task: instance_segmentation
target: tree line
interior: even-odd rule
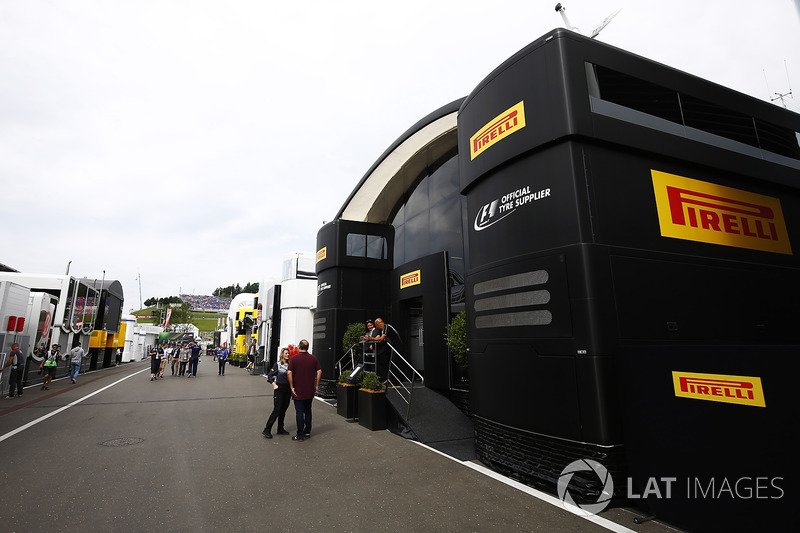
[[[259,289],[259,282],[251,282],[246,284],[243,289],[238,283],[235,285],[230,285],[226,287],[219,287],[212,292],[212,296],[221,297],[233,298],[241,293],[258,293]]]
[[[259,283],[255,282],[251,282],[242,287],[238,284],[221,287],[216,288],[212,293],[213,296],[220,297],[233,298],[241,293],[257,293],[259,289]],[[178,296],[160,297],[151,297],[144,301],[144,305],[148,307],[159,305],[165,306],[171,304],[181,304],[183,300]]]

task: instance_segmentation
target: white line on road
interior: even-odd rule
[[[149,368],[146,368],[121,379],[100,389],[77,400],[50,413],[32,421],[24,425],[1,436],[0,437],[0,442],[29,428],[65,410],[86,400],[91,397],[112,387],[142,372],[149,371]]]
[[[462,461],[433,448],[423,443],[411,440],[411,442],[426,448],[436,453],[503,483],[552,505],[566,510],[563,502],[558,498],[501,475],[485,467],[469,461]],[[577,514],[576,512],[570,511],[580,518],[587,520],[616,533],[636,533],[635,531],[604,518],[594,515]]]

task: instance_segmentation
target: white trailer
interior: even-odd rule
[[[309,351],[313,352],[313,324],[316,299],[317,284],[315,270],[316,254],[306,252],[294,252],[284,256],[282,267],[282,277],[280,283],[262,282],[260,286],[258,303],[261,313],[261,320],[259,324],[259,344],[267,355],[268,360],[274,362],[277,356],[277,350],[290,344],[297,345],[302,338],[309,342]]]
[[[0,281],[9,281],[27,287],[33,292],[45,292],[57,298],[57,303],[53,317],[51,343],[60,345],[62,352],[70,350],[79,340],[84,348],[88,350],[95,317],[99,291],[76,278],[66,275],[31,274],[12,272],[0,272]]]
[[[0,280],[0,316],[2,320],[0,324],[0,368],[5,365],[8,356],[14,343],[18,343],[20,351],[24,354],[28,354],[31,349],[31,339],[30,334],[26,332],[26,327],[30,289],[15,282]],[[1,391],[6,391],[8,387],[8,381],[10,374],[10,368],[0,375]]]

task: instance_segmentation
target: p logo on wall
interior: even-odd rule
[[[665,237],[792,255],[791,245],[779,199],[750,192],[653,170],[651,171],[661,233]]]
[[[673,371],[672,373],[675,396],[694,399],[753,406],[766,407],[764,394],[760,377],[708,374]]]
[[[498,115],[490,121],[470,138],[470,159],[473,160],[484,151],[490,147],[513,133],[520,130],[526,126],[524,107],[524,101],[522,101]]]
[[[421,270],[416,270],[416,271],[405,274],[400,277],[400,289],[402,289],[421,284]]]

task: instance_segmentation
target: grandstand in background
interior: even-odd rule
[[[192,311],[227,313],[231,303],[231,298],[202,295],[198,295],[180,294],[179,296],[183,302],[187,303]]]

